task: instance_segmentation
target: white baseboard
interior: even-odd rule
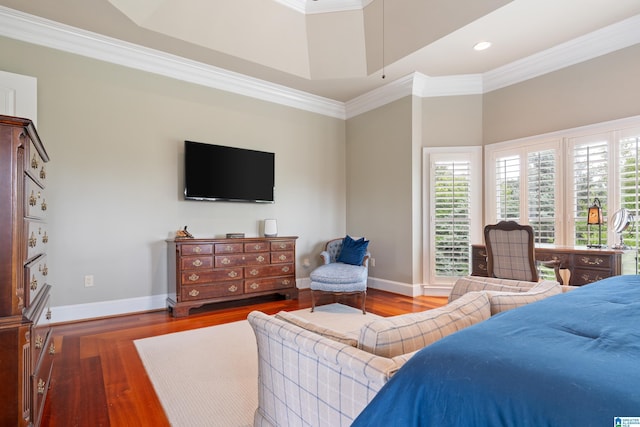
[[[106,317],[163,309],[167,307],[167,301],[168,294],[150,296],[72,305],[52,307],[52,324],[63,323]],[[450,294],[451,286],[424,286],[420,284],[410,284],[369,277],[367,287],[412,297],[423,295],[446,296]],[[296,285],[298,289],[308,289],[310,285],[310,278],[297,278]]]
[[[166,308],[168,294],[143,297],[99,302],[92,303],[61,306],[51,308],[53,324],[71,322],[96,318],[107,317],[161,309]]]
[[[426,296],[449,296],[452,289],[452,285],[424,285],[422,288],[422,294]]]
[[[414,297],[422,295],[422,291],[421,284],[411,284],[387,280],[373,277],[369,277],[368,282],[368,287],[389,292],[407,296]]]
[[[371,277],[368,277],[368,288],[376,289],[412,297],[422,295],[421,284],[409,284]],[[308,289],[310,286],[310,278],[306,277],[307,278],[298,278],[296,282],[298,289]]]

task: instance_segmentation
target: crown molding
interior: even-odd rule
[[[254,98],[341,119],[345,118],[344,103],[333,100],[216,67],[101,35],[0,6],[0,35],[15,39],[128,67]]]
[[[483,76],[483,84],[485,93],[512,85],[613,52],[640,43],[640,14],[632,17],[538,53],[487,72]]]
[[[22,41],[88,57],[200,85],[340,119],[351,118],[406,96],[412,95],[420,97],[455,96],[487,93],[621,49],[640,43],[640,14],[594,32],[482,74],[432,77],[416,72],[396,80],[344,103],[213,66],[119,40],[0,6],[0,35]],[[321,3],[330,7],[337,4],[354,4],[367,5],[371,0],[334,0]],[[302,4],[320,3],[306,0],[280,0],[281,3]]]

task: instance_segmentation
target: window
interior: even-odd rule
[[[560,140],[543,141],[519,145],[509,144],[489,146],[486,153],[487,187],[487,223],[495,223],[504,219],[533,225],[536,243],[556,243],[562,226],[558,213],[562,211],[557,198],[560,183],[557,165],[561,162]]]
[[[635,128],[621,132],[618,141],[618,172],[619,182],[617,194],[619,201],[618,205],[622,208],[629,210],[634,217],[636,222],[640,220],[640,128]],[[622,239],[622,244],[636,249],[640,248],[640,237],[639,224],[635,223],[620,235],[613,236],[613,241],[619,245]]]
[[[570,245],[598,244],[598,232],[594,229],[589,230],[586,218],[587,210],[597,198],[602,207],[605,222],[601,227],[603,244],[608,246],[619,243],[620,237],[615,235],[608,225],[608,221],[617,209],[627,208],[636,219],[640,219],[640,116],[524,139],[488,145],[485,149],[486,188],[485,223],[508,219],[529,223],[535,230],[537,243],[550,243]],[[622,235],[623,243],[633,248],[640,248],[639,224],[635,224]]]
[[[469,148],[425,149],[424,154],[425,171],[423,172],[426,195],[423,200],[428,201],[425,210],[427,214],[424,228],[426,232],[425,254],[429,254],[425,270],[428,275],[427,283],[434,284],[453,283],[457,277],[469,274],[471,244],[481,242],[481,161],[481,147],[467,147]]]
[[[574,225],[573,229],[572,244],[579,245],[598,244],[600,231],[606,236],[606,220],[597,233],[587,227],[587,210],[597,199],[600,203],[604,214],[609,211],[608,207],[609,147],[610,143],[608,135],[604,134],[569,139],[569,145],[574,153],[572,162],[573,172],[571,193],[573,218]],[[598,226],[589,226],[594,229]]]

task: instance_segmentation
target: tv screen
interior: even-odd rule
[[[274,201],[274,173],[275,153],[266,152],[190,141],[185,141],[185,186],[184,193],[186,199],[195,200],[253,202],[263,202],[268,203]]]

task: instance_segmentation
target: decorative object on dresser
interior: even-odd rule
[[[48,269],[46,256],[48,239],[46,222],[48,207],[45,195],[47,176],[45,164],[49,158],[32,121],[26,119],[0,115],[0,385],[0,425],[23,426],[39,425],[52,371],[54,348],[50,324],[51,313],[49,307],[51,286],[47,282]]]
[[[210,303],[243,299],[276,293],[283,294],[288,298],[297,298],[297,292],[295,276],[295,250],[296,236],[289,237],[265,238],[202,239],[174,240],[168,242],[168,253],[169,285],[172,293],[168,299],[168,305],[175,317],[187,316],[190,309]]]

